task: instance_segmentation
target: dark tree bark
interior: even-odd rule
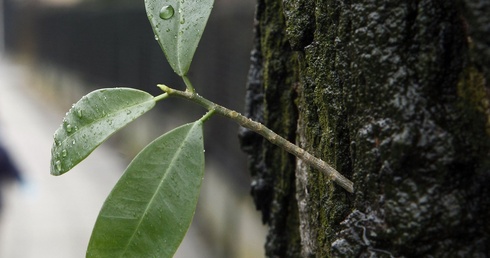
[[[267,257],[485,257],[490,254],[490,164],[490,1],[469,0],[461,1],[429,0],[418,1],[258,0],[255,31],[256,38],[249,78],[246,113],[329,163],[355,183],[355,193],[351,194],[327,180],[325,176],[249,131],[241,130],[242,147],[249,155],[253,198],[270,230],[265,245]]]

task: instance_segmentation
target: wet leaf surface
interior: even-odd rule
[[[52,148],[51,169],[51,175],[58,175],[64,174],[84,159],[97,147],[111,135],[152,108],[155,104],[153,96],[143,91],[129,88],[113,88],[109,89],[102,89],[94,91],[85,96],[75,104],[72,107],[67,113],[62,124],[56,131],[54,135],[54,143]]]
[[[177,128],[158,138],[141,151],[131,163],[105,202],[95,225],[87,252],[87,257],[172,257],[180,244],[191,223],[196,207],[204,171],[204,153],[202,129],[202,122],[198,121]]]
[[[156,39],[160,45],[166,56],[168,61],[175,72],[180,76],[186,75],[203,32],[215,0],[171,0],[165,1],[149,0],[145,0],[146,12],[153,29]]]

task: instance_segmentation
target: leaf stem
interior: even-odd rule
[[[183,75],[182,78],[186,86],[187,91],[192,92],[190,93],[195,93],[195,90],[192,84],[186,75]]]
[[[168,98],[170,95],[166,93],[162,94],[161,94],[155,97],[154,96],[154,101],[157,102],[164,99]]]
[[[261,135],[272,143],[282,148],[302,160],[309,165],[323,172],[330,179],[338,184],[350,193],[354,192],[353,182],[345,177],[324,161],[317,158],[305,150],[290,142],[260,123],[254,121],[242,115],[235,111],[226,108],[206,99],[195,92],[176,90],[160,83],[158,86],[159,87],[170,96],[177,96],[194,102],[204,107],[210,111],[215,112],[231,119],[240,125],[253,131]]]
[[[209,110],[204,116],[199,119],[203,124],[205,122],[214,115],[216,111],[214,110]]]

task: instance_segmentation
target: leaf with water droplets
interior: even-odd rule
[[[201,37],[213,6],[215,0],[170,0],[166,1],[154,0],[145,0],[146,12],[153,29],[155,36],[166,56],[168,61],[173,69],[179,76],[183,76],[187,74],[196,49]]]
[[[204,163],[202,125],[202,121],[197,121],[177,128],[161,136],[151,143],[140,152],[131,163],[106,200],[100,212],[92,233],[87,252],[87,257],[172,257],[178,247],[191,223],[196,207],[204,171]]]
[[[77,102],[67,113],[60,128],[57,129],[54,135],[54,143],[51,152],[51,174],[56,175],[60,175],[71,169],[85,158],[97,147],[111,135],[118,130],[126,125],[152,108],[155,104],[154,97],[146,92],[134,89],[126,88],[112,88],[110,89],[101,89],[90,93]]]

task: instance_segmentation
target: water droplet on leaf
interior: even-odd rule
[[[174,8],[170,5],[166,5],[162,7],[159,13],[160,18],[166,20],[167,20],[173,17],[174,13]]]
[[[61,162],[58,160],[56,160],[55,165],[55,167],[58,172],[61,171]]]
[[[66,149],[63,149],[62,152],[62,157],[66,157],[67,155],[67,153]]]
[[[56,134],[53,135],[54,141],[56,146],[60,146],[61,145],[61,141],[59,139],[58,135]]]

